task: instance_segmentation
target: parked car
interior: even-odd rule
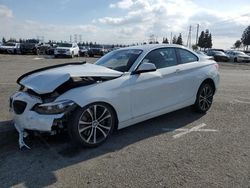
[[[15,54],[20,53],[20,43],[11,42],[7,42],[7,43],[2,44],[0,48],[0,53],[2,53]]]
[[[214,57],[213,56],[209,56],[203,52],[199,50],[195,51],[198,55],[203,57],[204,58],[212,60],[214,60]]]
[[[54,52],[57,46],[56,44],[50,44],[50,46],[48,50],[47,51],[47,55],[54,55]]]
[[[248,55],[250,56],[250,51],[244,50],[243,52]]]
[[[225,52],[219,51],[208,51],[207,54],[209,56],[213,56],[215,61],[216,61],[219,62],[217,61],[228,62],[229,60],[229,56],[224,53]]]
[[[37,54],[44,54],[48,55],[49,51],[51,47],[50,44],[46,43],[41,43],[41,44],[37,46]]]
[[[206,49],[206,53],[208,53],[212,51],[220,51],[225,53],[226,52],[222,49],[211,48],[207,50]]]
[[[89,58],[90,57],[99,56],[103,56],[104,55],[106,51],[105,51],[104,47],[99,46],[95,46],[93,47],[92,45],[88,51]]]
[[[38,46],[40,45],[40,41],[35,39],[29,39],[24,42],[20,44],[20,50],[21,54],[32,54],[37,55],[39,53]]]
[[[78,43],[60,43],[62,44],[58,44],[58,45],[55,49],[54,54],[55,58],[60,57],[67,56],[72,58],[76,56],[79,56],[79,48],[77,44]]]
[[[86,56],[88,53],[88,49],[84,46],[79,46],[79,52],[80,56]]]
[[[250,62],[250,56],[244,53],[245,52],[237,51],[228,51],[227,53],[229,56],[230,60],[232,60],[234,62]]]
[[[95,64],[83,63],[71,63],[53,66],[36,70],[25,74],[18,78],[17,83],[21,86],[20,90],[10,97],[10,110],[13,116],[15,126],[19,133],[20,141],[20,147],[24,146],[23,135],[26,130],[31,130],[54,133],[61,130],[66,129],[69,133],[74,142],[89,147],[94,147],[100,145],[110,136],[114,129],[120,129],[145,120],[192,105],[199,113],[206,113],[212,105],[213,97],[218,87],[219,79],[218,64],[214,61],[199,57],[195,53],[184,47],[179,45],[164,45],[157,44],[153,45],[132,46],[113,51],[100,58]]]

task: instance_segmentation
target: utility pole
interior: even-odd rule
[[[77,34],[74,34],[74,42],[77,43]]]
[[[198,38],[199,28],[199,24],[197,24],[197,28],[196,39],[196,46],[198,43]]]
[[[191,46],[191,35],[192,27],[190,24],[189,29],[189,31],[187,41],[187,47],[190,48]]]
[[[170,42],[168,43],[172,44],[172,31],[171,33]]]

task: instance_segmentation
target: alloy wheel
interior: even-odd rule
[[[199,105],[201,109],[201,110],[206,111],[209,109],[212,103],[213,97],[213,90],[210,85],[206,84],[202,89],[201,93],[200,91],[199,101]]]
[[[89,144],[96,144],[100,143],[105,140],[110,133],[112,129],[113,121],[112,114],[109,110],[109,109],[102,105],[97,104],[93,104],[95,105],[90,106],[85,110],[83,112],[79,119],[78,126],[78,132],[80,136],[83,141]]]

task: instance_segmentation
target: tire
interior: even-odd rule
[[[69,121],[68,126],[68,131],[72,141],[78,145],[81,145],[85,147],[96,147],[104,143],[107,139],[112,133],[114,129],[116,120],[115,114],[112,108],[108,105],[104,103],[93,103],[83,108],[77,108],[72,115]]]
[[[54,55],[54,58],[58,58],[58,55]]]
[[[238,62],[236,56],[234,59],[235,64],[236,63]]]
[[[213,96],[215,91],[214,88],[211,83],[207,82],[204,82],[200,87],[197,93],[196,100],[195,104],[194,105],[195,110],[200,113],[206,113],[210,108],[212,104],[213,100]]]

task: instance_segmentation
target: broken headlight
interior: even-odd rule
[[[60,100],[62,101],[58,101],[49,103],[40,104],[36,105],[33,109],[34,111],[40,114],[58,114],[67,112],[73,109],[76,105],[73,101],[69,100]]]

